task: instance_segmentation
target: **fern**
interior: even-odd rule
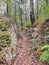
[[[44,62],[44,61],[49,63],[49,51],[47,50],[45,51],[44,51],[40,57],[40,60]]]
[[[45,45],[40,49],[43,50],[48,50],[49,49],[49,45]]]
[[[49,45],[45,45],[40,49],[45,51],[42,52],[42,55],[40,56],[40,60],[44,62],[44,61],[49,63]]]

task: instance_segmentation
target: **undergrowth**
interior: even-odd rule
[[[43,50],[41,57],[40,55],[40,60],[43,62],[48,62],[49,64],[49,45],[45,45],[40,49]]]

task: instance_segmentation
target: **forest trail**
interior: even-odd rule
[[[0,65],[49,65],[49,0],[44,0],[46,1],[42,0],[38,0],[40,1],[36,0],[0,0]]]
[[[33,49],[32,49],[32,44],[30,43],[30,40],[29,37],[27,36],[27,33],[29,33],[29,31],[27,33],[25,33],[25,36],[24,33],[25,31],[21,31],[20,34],[21,35],[19,39],[18,44],[17,44],[17,35],[16,34],[18,34],[16,33],[17,32],[17,28],[15,24],[13,25],[12,23],[11,28],[8,31],[10,33],[11,36],[11,47],[9,48],[10,51],[8,51],[10,53],[13,47],[13,56],[11,55],[12,56],[12,60],[13,60],[13,58],[15,58],[14,63],[12,62],[13,64],[12,65],[46,65],[45,63],[43,63],[41,61],[40,62],[38,58],[39,56],[36,57],[36,56],[34,56],[34,53],[35,51],[33,51]],[[36,33],[33,34],[33,36],[36,36]],[[8,64],[8,65],[11,65],[11,64]],[[16,56],[16,54],[18,55]],[[6,58],[7,59],[8,57]],[[11,60],[8,60],[11,61]],[[16,46],[18,46],[16,47]],[[11,59],[11,57],[10,58]],[[6,18],[5,18],[6,19]],[[8,19],[8,18],[7,19]],[[29,29],[28,29],[29,30]],[[12,47],[12,48],[11,48]],[[10,56],[10,55],[9,55]],[[47,64],[48,65],[48,64]]]
[[[13,65],[47,65],[45,64],[44,64],[37,59],[33,54],[34,53],[32,49],[31,51],[32,45],[29,41],[28,37],[27,37],[21,33],[22,35],[22,37],[19,41],[17,53],[18,54],[15,60]],[[29,50],[30,48],[30,52]]]

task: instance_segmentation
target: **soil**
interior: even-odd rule
[[[36,52],[32,49],[32,45],[29,41],[29,38],[25,35],[21,33],[22,35],[22,36],[19,40],[18,48],[17,53],[18,54],[15,60],[13,65],[49,65],[49,64],[48,64],[44,62],[44,63],[39,60],[39,56],[38,53],[35,57],[34,52]]]

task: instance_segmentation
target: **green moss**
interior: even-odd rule
[[[3,39],[7,39],[11,36],[10,35],[8,32],[0,32],[0,37],[1,41]]]
[[[0,44],[0,48],[4,48],[8,46],[6,45],[10,45],[11,41],[10,38],[10,34],[7,32],[0,32],[0,41],[1,39]]]
[[[5,42],[8,44],[6,45],[10,45],[11,41],[12,40],[9,40]]]
[[[6,29],[9,28],[10,24],[10,22],[2,21],[0,21],[0,29],[8,30]]]
[[[0,59],[2,59],[2,51],[0,51]]]

